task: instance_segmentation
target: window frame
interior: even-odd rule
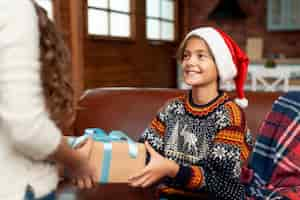
[[[170,40],[162,39],[161,37],[161,28],[160,30],[160,39],[147,38],[147,21],[148,19],[152,19],[159,20],[160,24],[160,29],[162,23],[160,22],[170,22],[171,20],[164,19],[160,17],[148,17],[147,14],[147,0],[145,0],[145,37],[147,41],[149,41],[153,43],[177,43],[179,38],[179,30],[178,32],[179,26],[179,21],[178,16],[179,12],[178,7],[179,9],[179,0],[169,0],[173,2],[174,2],[174,40]],[[162,15],[162,11],[160,8],[160,15]],[[160,4],[162,1],[163,0],[159,0]]]
[[[129,6],[130,10],[128,13],[126,12],[112,10],[108,8],[109,9],[95,8],[90,8],[88,5],[88,0],[85,0],[84,3],[83,8],[84,6],[84,22],[85,22],[84,26],[84,30],[85,34],[88,39],[94,39],[109,40],[128,41],[134,41],[136,37],[136,12],[136,0],[129,0],[130,5]],[[130,36],[129,37],[125,37],[108,35],[104,35],[90,34],[88,31],[88,13],[89,9],[94,9],[99,10],[106,11],[110,13],[113,12],[113,13],[128,14],[130,20],[129,25],[130,23],[130,29],[129,27],[130,32]],[[108,28],[110,23],[109,18],[108,19],[108,23],[109,21]]]
[[[272,22],[274,13],[272,13],[273,4],[273,0],[268,0],[267,3],[267,30],[270,31],[289,31],[300,30],[300,24],[293,24],[291,21],[291,14],[292,16],[291,7],[291,0],[280,0],[280,10],[282,13],[280,17],[281,22],[279,23],[281,24],[275,24]]]

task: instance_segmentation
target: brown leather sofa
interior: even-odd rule
[[[80,105],[73,132],[77,135],[81,135],[85,128],[92,127],[100,127],[108,132],[112,130],[121,130],[125,132],[133,138],[137,140],[139,136],[166,100],[173,97],[184,93],[184,90],[172,89],[128,88],[99,88],[86,91],[80,100]],[[89,190],[79,190],[69,186],[60,186],[59,200],[90,200],[99,199],[108,200],[119,199],[138,200],[142,199],[145,200],[155,199],[154,189],[135,189],[130,187],[126,184],[104,184]],[[268,92],[247,92],[246,95],[249,101],[249,106],[245,109],[248,125],[252,133],[256,135],[260,123],[268,111],[270,111],[273,102],[282,93]],[[203,198],[199,199],[212,199],[203,193]]]

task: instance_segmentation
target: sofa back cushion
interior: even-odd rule
[[[112,130],[121,130],[125,132],[133,138],[138,139],[141,134],[155,116],[159,108],[169,99],[184,93],[188,91],[176,89],[170,89],[136,88],[98,88],[96,89],[88,90],[82,97],[79,104],[79,109],[74,126],[75,135],[81,135],[85,128],[98,127],[103,129],[108,132]],[[248,125],[252,133],[256,134],[260,123],[268,111],[270,111],[273,102],[281,93],[263,92],[247,92],[246,95],[249,101],[249,106],[245,109]]]

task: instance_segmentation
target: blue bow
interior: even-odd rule
[[[101,176],[99,181],[102,183],[107,183],[109,178],[109,172],[112,155],[112,142],[116,142],[125,141],[128,143],[129,147],[129,154],[131,158],[136,158],[138,154],[138,145],[130,138],[124,133],[120,131],[112,131],[108,134],[104,133],[106,132],[101,129],[97,128],[89,128],[84,130],[84,135],[79,137],[68,137],[68,143],[71,147],[75,148],[76,147],[90,137],[95,141],[102,142],[104,146],[104,151],[102,165],[102,171]]]

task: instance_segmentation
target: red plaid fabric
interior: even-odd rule
[[[242,174],[241,178],[246,187],[246,195],[248,199],[277,199],[283,199],[300,200],[300,92],[290,92],[278,99],[274,104],[271,112],[268,114],[261,127],[248,166],[242,170]]]

